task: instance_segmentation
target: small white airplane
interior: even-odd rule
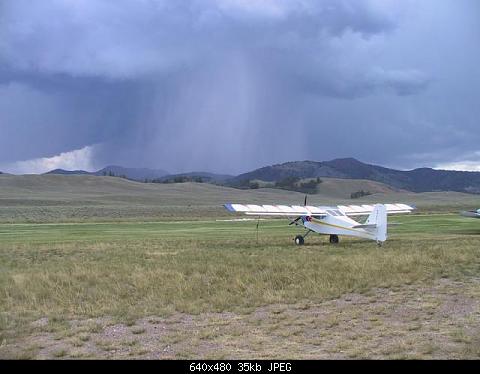
[[[480,218],[480,209],[476,209],[478,210],[470,211],[464,211],[460,212],[461,215],[466,217],[473,218]]]
[[[329,236],[330,243],[334,244],[339,242],[339,235],[351,236],[375,240],[379,246],[387,239],[387,214],[394,214],[409,213],[416,208],[405,204],[348,205],[328,206],[306,206],[306,197],[304,206],[237,204],[230,203],[223,206],[231,212],[240,212],[248,215],[263,216],[276,216],[297,217],[290,222],[290,224],[300,225],[299,221],[308,231],[303,235],[297,235],[294,239],[296,245],[304,245],[304,238],[311,232]],[[365,222],[361,223],[350,218],[352,216],[368,216]]]

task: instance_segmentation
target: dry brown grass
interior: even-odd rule
[[[150,316],[136,320],[134,327],[116,322],[114,318],[69,321],[63,328],[71,332],[56,340],[54,332],[43,332],[33,329],[26,335],[0,349],[2,357],[41,358],[139,358],[268,359],[317,359],[321,358],[356,359],[432,359],[455,358],[479,359],[480,355],[480,279],[476,278],[461,282],[444,279],[435,281],[429,285],[402,286],[395,290],[383,288],[373,290],[370,296],[353,293],[347,294],[337,299],[315,303],[276,304],[257,308],[249,314],[227,312],[217,313],[209,312],[196,315],[176,313],[166,317]],[[104,328],[84,338],[84,331],[93,321]],[[431,306],[425,309],[425,302]]]

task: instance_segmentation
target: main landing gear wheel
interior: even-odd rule
[[[303,245],[304,243],[304,237],[300,235],[297,235],[294,240],[296,245]]]
[[[329,240],[331,244],[337,244],[339,243],[339,239],[337,235],[330,235]]]

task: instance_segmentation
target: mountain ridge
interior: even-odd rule
[[[196,181],[195,178],[203,182],[221,184],[227,186],[244,188],[249,184],[245,182],[257,180],[274,183],[290,178],[304,179],[315,178],[363,179],[382,183],[394,188],[416,192],[453,191],[457,192],[480,193],[480,172],[440,170],[425,167],[408,170],[398,170],[362,162],[354,158],[339,158],[328,161],[292,161],[266,166],[235,176],[205,172],[193,172],[169,174],[167,171],[159,169],[137,168],[127,168],[111,165],[95,172],[88,172],[81,170],[71,171],[60,169],[52,170],[46,174],[116,176],[143,182],[159,182]]]
[[[442,191],[450,191],[474,193],[480,193],[480,172],[439,170],[431,168],[419,168],[405,171],[392,169],[376,165],[364,163],[353,158],[343,158],[320,162],[307,160],[282,163],[260,168],[237,176],[230,181],[231,185],[240,184],[246,180],[264,180],[273,182],[290,177],[299,178],[316,178],[327,177],[351,179],[365,179],[383,183],[395,188],[403,189],[415,192]]]

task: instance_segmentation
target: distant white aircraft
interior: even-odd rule
[[[470,211],[464,211],[460,212],[461,215],[466,217],[473,218],[480,218],[480,209],[476,209],[478,210]]]
[[[328,206],[306,206],[306,197],[304,206],[237,204],[232,203],[224,204],[224,207],[231,212],[240,212],[248,215],[263,216],[285,216],[293,219],[289,224],[302,225],[308,230],[304,235],[297,235],[294,239],[296,245],[304,245],[304,238],[311,232],[329,236],[330,243],[339,243],[339,235],[358,237],[374,240],[380,245],[387,239],[387,214],[394,214],[409,213],[416,208],[405,204],[348,205]],[[351,216],[368,216],[364,223],[360,223],[351,218]]]

